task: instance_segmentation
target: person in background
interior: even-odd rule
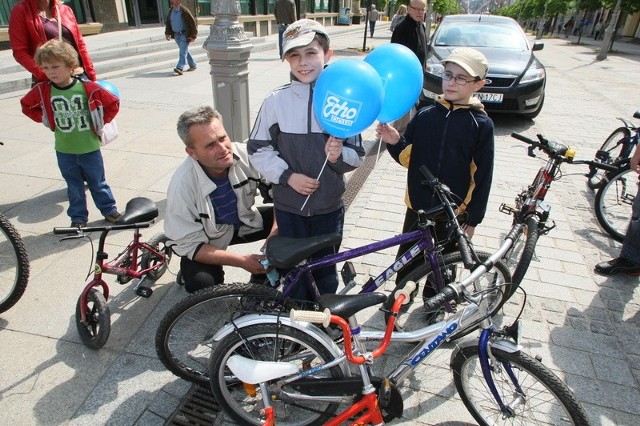
[[[249,163],[245,144],[231,141],[224,127],[221,115],[210,106],[200,106],[184,112],[178,119],[177,130],[188,155],[172,176],[167,193],[167,205],[163,230],[169,240],[167,244],[181,258],[180,267],[185,288],[189,292],[224,283],[224,266],[240,267],[252,274],[251,282],[263,281],[265,272],[261,262],[265,257],[260,254],[241,254],[227,249],[232,245],[259,241],[277,233],[272,205],[255,206],[255,198],[265,181]]]
[[[329,135],[324,131],[312,107],[313,87],[333,54],[327,30],[315,20],[301,19],[290,25],[284,35],[283,54],[290,67],[291,82],[275,89],[264,99],[249,138],[248,149],[250,162],[273,186],[274,207],[280,235],[295,238],[303,238],[332,233],[343,234],[345,208],[342,196],[345,190],[344,174],[360,166],[363,162],[365,153],[360,134],[344,140]],[[337,271],[335,265],[315,270],[313,274],[320,294],[335,293],[338,286]],[[313,258],[338,252],[340,242],[333,246],[314,253]],[[299,286],[293,297],[299,299],[311,299],[304,286]]]
[[[69,203],[67,213],[71,219],[71,227],[86,227],[88,219],[88,214],[84,183],[86,182],[96,206],[108,222],[116,223],[120,217],[112,191],[106,181],[103,158],[100,149],[103,124],[111,122],[119,111],[119,99],[114,95],[93,81],[82,81],[74,76],[74,71],[78,66],[76,50],[67,42],[53,39],[40,46],[36,51],[34,59],[38,67],[46,73],[48,81],[38,83],[20,100],[23,113],[36,122],[42,123],[54,133],[56,155],[60,171],[67,184],[67,192]]]
[[[623,273],[629,275],[636,276],[640,276],[640,149],[636,148],[633,156],[630,161],[630,168],[639,174],[638,189],[633,201],[631,219],[624,239],[622,248],[619,257],[600,263],[595,266],[595,272],[607,276]]]
[[[426,29],[424,18],[426,10],[426,0],[410,0],[408,7],[408,15],[401,21],[396,26],[391,38],[391,43],[396,43],[404,45],[415,53],[423,69],[426,69],[426,48],[427,44]],[[393,126],[398,130],[400,134],[403,134],[409,121],[415,112],[415,107],[412,107],[404,116],[394,122]]]
[[[398,8],[395,15],[393,16],[389,29],[392,33],[393,32],[399,23],[406,17],[407,13],[407,6],[403,4],[401,4]]]
[[[288,25],[289,25],[297,20],[296,6],[294,0],[276,0],[274,13],[278,27],[279,39],[279,56],[281,60],[283,56],[283,50],[282,46],[283,42],[283,35]]]
[[[91,59],[74,14],[70,7],[57,0],[22,0],[13,7],[10,14],[8,31],[12,52],[16,61],[32,74],[32,88],[36,83],[48,80],[46,73],[35,63],[34,54],[39,46],[52,39],[61,39],[67,41],[76,51],[78,65],[73,71],[73,75],[82,80],[90,80],[95,81],[97,78],[93,63]]]
[[[376,22],[379,18],[379,13],[377,9],[375,4],[372,4],[370,9],[368,18],[369,22],[370,37],[373,38]]]
[[[184,66],[188,63],[189,67],[188,71],[194,71],[198,68],[196,62],[188,50],[189,44],[197,38],[198,30],[196,21],[189,9],[182,4],[182,0],[169,0],[171,8],[165,20],[165,36],[167,40],[174,39],[179,48],[179,58],[176,66],[173,71],[178,75],[183,75]]]

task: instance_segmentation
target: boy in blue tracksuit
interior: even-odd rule
[[[494,155],[494,128],[492,120],[486,115],[482,103],[472,95],[484,85],[488,67],[486,58],[474,48],[456,48],[443,63],[445,67],[443,74],[442,87],[443,94],[437,98],[435,104],[422,110],[411,120],[404,135],[400,136],[394,128],[385,124],[378,125],[377,133],[388,145],[389,152],[397,162],[408,168],[406,201],[407,209],[402,232],[407,232],[417,229],[418,210],[427,210],[440,204],[436,194],[421,184],[424,179],[418,168],[423,164],[461,200],[458,213],[468,236],[472,237],[476,226],[483,220],[487,206],[492,178]],[[416,260],[399,272],[396,280],[397,284],[420,263]],[[434,238],[441,240],[447,237],[442,224],[436,224]],[[409,243],[399,247],[398,257],[413,244]]]

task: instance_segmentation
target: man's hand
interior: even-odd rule
[[[318,180],[299,173],[293,173],[289,178],[287,183],[291,187],[297,192],[302,195],[310,195],[314,193],[318,188],[320,184]]]
[[[461,225],[462,228],[470,239],[473,237],[475,231],[475,227],[467,225]]]
[[[261,263],[261,260],[264,259],[264,255],[258,254],[249,254],[243,256],[243,260],[241,266],[244,269],[253,274],[264,274],[267,272]]]
[[[393,127],[387,124],[379,123],[376,129],[376,133],[377,137],[381,138],[384,142],[389,144],[394,145],[400,140],[400,136],[397,130]]]
[[[330,136],[327,141],[325,147],[325,152],[327,156],[328,161],[333,164],[337,162],[338,159],[342,153],[343,144],[342,140],[334,137]]]

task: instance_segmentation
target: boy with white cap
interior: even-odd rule
[[[461,47],[453,50],[449,57],[443,61],[442,89],[443,94],[438,97],[433,105],[419,111],[410,122],[404,135],[400,136],[395,128],[381,123],[376,132],[388,146],[389,152],[397,162],[408,168],[406,202],[407,208],[403,229],[403,233],[417,228],[418,210],[426,210],[441,204],[436,195],[422,184],[424,178],[419,171],[420,165],[426,165],[437,178],[449,187],[459,200],[458,214],[468,236],[472,238],[475,228],[482,220],[486,211],[492,178],[494,155],[494,128],[492,120],[485,113],[482,103],[472,95],[484,86],[489,64],[483,54],[473,48]],[[396,280],[397,284],[421,262],[416,261],[399,271]],[[443,239],[447,237],[443,224],[436,223],[434,235],[435,239]],[[400,246],[398,255],[403,254],[412,244]],[[444,252],[454,251],[455,247],[452,243]]]
[[[332,137],[326,133],[315,115],[312,105],[313,86],[334,52],[329,48],[329,35],[321,24],[313,20],[301,19],[288,26],[284,34],[283,45],[283,59],[289,63],[291,71],[291,82],[275,89],[264,100],[248,141],[248,150],[250,163],[269,181],[273,183],[273,195],[276,219],[279,225],[279,235],[290,237],[301,238],[330,233],[342,233],[344,221],[344,207],[342,196],[345,190],[344,174],[361,165],[365,154],[360,135],[343,140]],[[313,274],[320,293],[335,293],[338,283],[336,268],[332,266],[316,270]],[[312,257],[338,252],[340,242],[333,247],[317,252]],[[310,298],[301,285],[297,298]]]

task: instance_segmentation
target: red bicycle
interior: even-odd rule
[[[157,205],[151,200],[143,197],[138,197],[129,201],[118,223],[104,226],[54,228],[54,234],[74,234],[60,240],[87,238],[91,243],[93,259],[93,244],[89,234],[93,232],[101,232],[95,258],[95,263],[92,280],[84,286],[76,306],[76,325],[82,342],[89,348],[98,349],[104,346],[108,339],[111,327],[110,312],[107,302],[109,295],[109,286],[103,279],[103,274],[114,274],[118,283],[125,284],[134,279],[138,280],[134,289],[136,295],[147,298],[154,292],[146,283],[160,278],[166,271],[172,255],[172,250],[166,245],[167,237],[161,233],[154,236],[147,242],[142,242],[140,229],[150,227],[158,215]],[[107,236],[110,231],[134,229],[133,239],[124,250],[109,262],[108,255],[104,250]],[[87,278],[91,275],[90,271]]]

